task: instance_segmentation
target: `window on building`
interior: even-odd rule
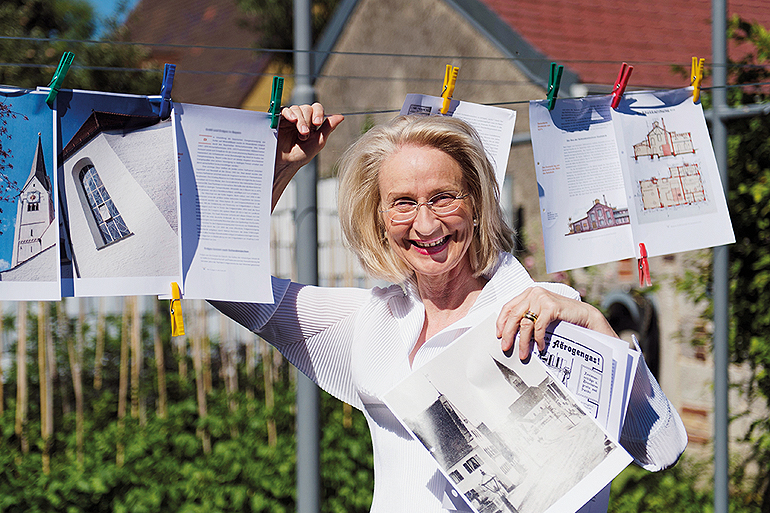
[[[457,469],[449,474],[454,483],[456,484],[462,481],[463,480],[463,476],[461,474]]]
[[[29,203],[27,204],[28,206],[27,211],[39,211],[39,203]]]
[[[89,164],[80,171],[79,178],[89,204],[90,209],[105,245],[116,241],[128,236],[130,232],[104,186],[94,166]]]
[[[478,492],[474,489],[470,489],[465,493],[465,497],[470,501],[477,500],[479,500],[479,496]]]
[[[463,464],[464,468],[470,473],[471,473],[476,469],[480,467],[480,463],[475,456],[472,456]]]

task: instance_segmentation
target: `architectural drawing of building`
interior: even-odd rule
[[[94,111],[62,150],[69,234],[75,277],[82,278],[168,276],[178,274],[178,223],[176,205],[175,171],[171,121],[159,122],[157,117],[144,117]]]
[[[665,123],[662,118],[660,123],[654,120],[652,128],[644,141],[634,145],[634,157],[637,161],[639,157],[648,156],[651,158],[658,157],[674,156],[687,153],[695,153],[691,135],[689,132],[680,133],[670,132],[666,130]]]
[[[642,196],[642,202],[645,210],[672,207],[706,201],[706,194],[698,165],[685,163],[681,166],[669,167],[670,176],[662,178],[653,178],[639,182]]]
[[[29,176],[20,191],[18,198],[13,242],[11,268],[0,274],[0,281],[56,281],[58,261],[55,248],[57,237],[52,189],[52,185],[46,170],[40,133],[38,138]]]
[[[569,235],[629,224],[630,220],[628,208],[616,208],[609,205],[604,198],[602,203],[599,199],[595,199],[594,204],[587,212],[585,217],[573,222],[571,217],[569,220],[569,232],[565,235]]]

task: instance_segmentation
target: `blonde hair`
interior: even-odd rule
[[[499,191],[492,165],[487,157],[478,134],[470,125],[456,118],[418,115],[397,117],[388,123],[373,128],[347,149],[339,163],[339,183],[338,208],[344,239],[357,256],[364,270],[372,276],[392,282],[399,283],[412,276],[413,271],[391,249],[385,237],[385,225],[380,211],[382,207],[379,191],[379,170],[385,161],[405,146],[429,147],[441,150],[455,160],[460,166],[474,216],[478,221],[469,250],[472,268],[476,277],[489,273],[496,264],[500,251],[510,251],[513,244],[513,232],[506,224],[499,202]]]

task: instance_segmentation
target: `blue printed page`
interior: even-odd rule
[[[47,93],[28,90],[3,87],[0,91],[0,297],[9,300],[56,300],[61,299],[59,263],[59,226],[56,196],[56,172],[54,130],[55,113],[46,103]]]
[[[557,100],[553,111],[547,109],[547,100],[530,102],[530,127],[539,197],[547,271],[551,273],[630,258],[635,255],[627,199],[611,110],[609,96]]]

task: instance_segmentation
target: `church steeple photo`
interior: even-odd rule
[[[47,241],[52,240],[50,236],[46,236],[54,220],[54,207],[52,199],[52,185],[47,173],[43,155],[41,134],[38,134],[37,145],[33,159],[30,174],[21,190],[18,198],[12,261],[11,267],[13,268],[37,255],[52,245]]]

